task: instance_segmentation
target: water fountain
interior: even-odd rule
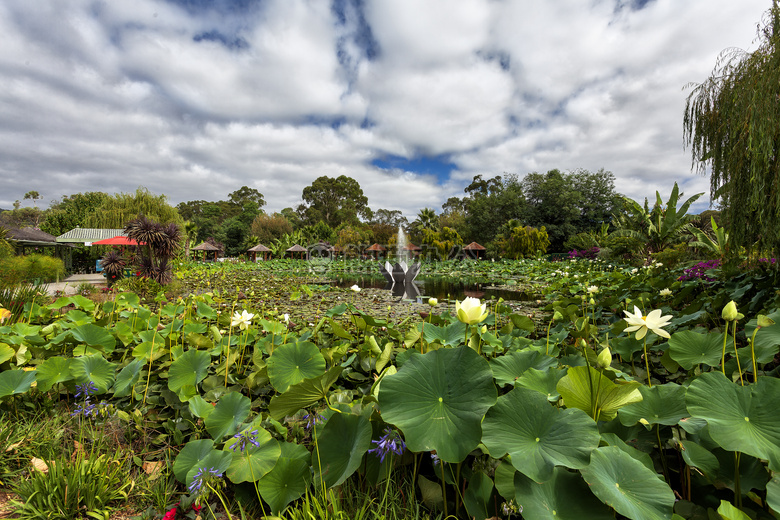
[[[395,265],[391,265],[387,260],[384,265],[380,264],[379,269],[389,284],[384,289],[392,290],[394,296],[400,296],[404,298],[417,298],[420,294],[419,288],[414,284],[414,280],[419,273],[421,266],[420,262],[415,262],[409,267],[406,261],[408,254],[406,235],[399,225],[397,237],[396,260]]]

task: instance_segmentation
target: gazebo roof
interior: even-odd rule
[[[366,251],[386,251],[385,247],[377,243],[375,243],[366,249]]]
[[[94,242],[99,240],[106,239],[125,234],[123,229],[108,229],[86,228],[81,228],[77,227],[55,238],[57,242],[74,243],[83,243]]]
[[[262,244],[259,244],[247,250],[250,252],[270,252],[271,250],[267,247]]]
[[[205,251],[221,251],[221,249],[208,242],[204,242],[192,248],[192,250]]]
[[[28,227],[22,228],[8,228],[7,238],[11,240],[31,242],[56,243],[56,237],[39,229]]]
[[[464,247],[464,250],[485,250],[487,249],[483,246],[475,242],[473,242]]]
[[[412,243],[408,243],[404,248],[404,250],[413,251],[420,251],[422,248]]]
[[[307,252],[307,249],[297,244],[294,244],[294,245],[287,249],[286,252]]]

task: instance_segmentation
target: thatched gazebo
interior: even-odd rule
[[[464,247],[463,249],[466,254],[469,258],[476,259],[483,259],[486,254],[486,248],[483,246],[475,242],[472,242]]]
[[[192,251],[204,251],[204,261],[209,255],[209,254],[213,252],[213,260],[216,261],[218,257],[218,254],[222,252],[220,248],[208,242],[204,242],[192,248]]]
[[[271,250],[262,244],[258,244],[247,251],[250,253],[252,262],[256,262],[257,253],[261,253],[264,261],[270,259],[271,255]]]
[[[384,254],[387,251],[385,247],[377,243],[376,243],[364,250],[364,253],[367,253],[378,259],[380,254]]]
[[[290,254],[291,258],[295,258],[297,253],[298,258],[305,259],[308,253],[307,249],[297,244],[296,243],[285,251]]]
[[[405,253],[408,253],[407,257],[408,256],[412,258],[415,258],[420,255],[422,248],[412,243],[408,243],[403,249]]]

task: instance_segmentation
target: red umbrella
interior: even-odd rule
[[[94,242],[93,241],[93,245],[144,245],[143,241],[140,243],[125,236],[121,235],[106,239]]]

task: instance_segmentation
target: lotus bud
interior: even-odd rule
[[[736,303],[732,300],[724,307],[722,313],[722,317],[724,320],[729,322],[744,318],[744,315],[738,312],[737,308]]]
[[[556,310],[553,315],[552,321],[559,321],[563,319],[564,318],[563,316],[560,312]]]
[[[759,328],[768,327],[776,323],[772,320],[772,319],[765,315],[758,315],[757,322]]]
[[[583,349],[587,347],[587,343],[586,342],[583,338],[579,338],[576,342],[576,346],[579,348],[583,348]]]
[[[433,297],[431,298],[429,298],[428,303],[430,306],[434,306],[438,305],[438,299]]]
[[[487,327],[488,326],[484,325],[480,328],[480,333],[483,334],[487,332]]]
[[[598,354],[597,359],[597,368],[601,369],[606,368],[610,366],[612,361],[612,355],[610,350],[607,346]]]

